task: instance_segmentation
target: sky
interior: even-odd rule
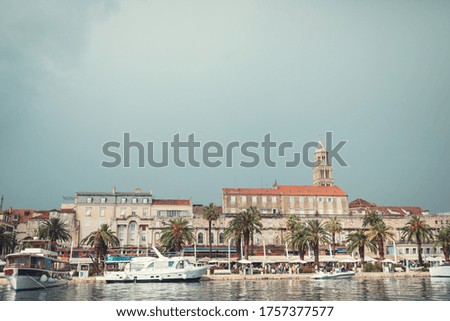
[[[304,143],[325,138],[326,132],[333,132],[333,142],[348,141],[339,152],[348,167],[333,162],[334,182],[349,194],[349,200],[362,198],[380,205],[420,206],[433,212],[450,211],[450,128],[450,1],[436,1],[202,1],[78,1],[50,0],[44,1],[0,0],[0,180],[0,194],[4,195],[4,207],[47,209],[59,207],[65,196],[74,196],[77,191],[110,191],[114,185],[118,191],[152,190],[155,198],[192,198],[194,203],[221,203],[221,188],[226,187],[252,187],[271,186],[275,180],[281,185],[312,185],[312,169],[302,164],[293,168],[286,167],[282,158],[274,168],[264,164],[251,168],[240,167],[238,160],[230,167],[176,167],[172,158],[166,168],[142,167],[133,157],[130,167],[105,168],[100,164],[111,159],[102,154],[102,146],[109,141],[123,142],[123,133],[129,133],[132,140],[143,143],[154,142],[156,151],[178,133],[183,141],[192,133],[202,143],[216,141],[225,146],[231,142],[261,141],[268,132],[276,143],[291,142],[300,150]]]

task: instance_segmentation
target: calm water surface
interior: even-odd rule
[[[207,281],[196,283],[163,283],[117,284],[72,284],[47,290],[42,290],[15,292],[7,285],[0,285],[0,301],[35,301],[39,300],[62,301],[91,301],[95,300],[110,301],[130,300],[135,301],[150,300],[159,300],[168,301],[172,300],[187,301],[231,301],[250,300],[273,301],[277,300],[288,301],[330,301],[343,300],[350,301],[355,300],[362,301],[401,300],[450,300],[450,279],[411,278],[399,279],[389,279],[365,280],[361,279],[339,280],[268,280],[246,281]]]

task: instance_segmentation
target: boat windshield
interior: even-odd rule
[[[7,258],[7,265],[6,267],[18,268],[29,267],[30,262],[29,258],[30,260],[29,256],[13,256]]]

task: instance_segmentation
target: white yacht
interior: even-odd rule
[[[188,258],[182,257],[165,257],[154,247],[152,248],[158,257],[138,257],[132,258],[122,271],[105,271],[104,275],[96,278],[100,280],[110,283],[140,282],[174,282],[178,281],[182,282],[197,281],[202,277],[210,266],[209,265],[201,266],[196,266],[189,262]]]
[[[355,274],[355,271],[349,270],[351,271],[340,271],[336,270],[338,271],[324,272],[318,272],[310,277],[312,278],[310,279],[348,279],[352,278]]]
[[[11,254],[6,256],[6,265],[4,269],[4,274],[10,283],[12,288],[17,291],[22,290],[45,289],[66,284],[71,277],[70,270],[70,266],[69,262],[57,259],[57,253],[39,248],[27,248],[17,253]]]
[[[431,277],[450,277],[450,261],[449,263],[448,261],[441,264],[436,264],[432,266],[429,268],[429,272]]]

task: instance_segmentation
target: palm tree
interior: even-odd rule
[[[419,265],[421,266],[423,265],[422,248],[422,244],[430,242],[433,238],[431,227],[423,220],[417,215],[413,215],[402,230],[402,238],[409,242],[414,239],[417,244],[417,248]]]
[[[288,219],[286,223],[286,226],[289,232],[291,237],[296,228],[299,223],[299,219],[298,218],[295,214],[291,214]],[[294,250],[295,245],[291,243],[292,249],[293,252]]]
[[[318,268],[319,264],[319,255],[320,243],[329,243],[329,234],[325,227],[325,223],[315,219],[313,220],[308,220],[306,223],[304,231],[305,231],[305,236],[306,240],[310,243],[314,253],[315,259],[315,264]]]
[[[50,246],[52,251],[56,251],[57,241],[67,242],[67,241],[71,240],[71,236],[67,229],[64,221],[59,218],[51,218],[43,222],[42,227],[39,228],[42,235],[44,239],[50,240]]]
[[[366,247],[370,249],[371,251],[376,252],[377,248],[375,242],[369,240],[367,232],[363,229],[358,229],[358,230],[354,232],[347,235],[346,239],[347,245],[347,251],[352,252],[356,249],[358,249],[359,257],[360,255],[361,265],[365,264],[364,263],[365,255],[365,249]]]
[[[119,247],[120,243],[119,239],[114,235],[114,231],[111,230],[108,224],[102,224],[98,230],[92,232],[81,241],[82,244],[86,244],[93,247],[95,251],[97,260],[98,261],[106,255],[109,247]]]
[[[288,237],[288,241],[290,245],[294,248],[295,246],[298,250],[300,260],[304,260],[305,252],[306,252],[307,240],[305,236],[305,227],[301,222],[297,221],[297,223],[293,228],[290,233]]]
[[[240,212],[229,222],[228,226],[225,231],[228,238],[234,236],[235,240],[243,238],[244,245],[244,249],[245,259],[248,259],[250,243],[250,239],[254,233],[261,233],[262,226],[260,214],[259,210],[255,207],[252,206],[247,209]]]
[[[173,218],[168,223],[164,222],[165,227],[162,232],[160,240],[165,250],[168,251],[174,250],[175,252],[179,252],[182,248],[188,244],[192,243],[195,239],[193,229],[190,225],[189,221],[184,218]]]
[[[444,255],[446,261],[449,261],[450,253],[450,225],[446,227],[441,229],[437,235],[435,241],[436,248],[437,247],[442,247]]]
[[[363,219],[363,227],[371,227],[379,223],[383,222],[382,219],[382,217],[374,211],[370,211]]]
[[[391,227],[386,225],[383,221],[377,223],[369,229],[368,234],[369,241],[373,241],[376,242],[380,260],[384,260],[385,256],[385,250],[384,252],[385,242],[388,240],[393,240],[394,238],[394,234]]]
[[[335,249],[336,247],[336,234],[342,232],[343,227],[342,224],[337,217],[332,217],[329,221],[325,223],[325,227],[328,232],[329,232],[331,236],[332,248],[332,254],[336,253]]]
[[[210,256],[212,259],[212,240],[211,236],[212,230],[212,221],[216,221],[219,217],[219,212],[218,214],[217,207],[212,203],[208,204],[210,205],[204,207],[203,210],[203,218],[207,220],[208,220],[208,228],[209,244]]]
[[[368,236],[370,242],[375,241],[377,245],[377,249],[381,260],[383,260],[385,255],[384,246],[386,240],[394,240],[394,234],[391,227],[387,226],[380,215],[373,211],[367,214],[363,219],[363,227],[369,227]]]
[[[14,251],[15,245],[15,234],[7,231],[4,225],[0,225],[0,257],[4,254],[8,254]]]

